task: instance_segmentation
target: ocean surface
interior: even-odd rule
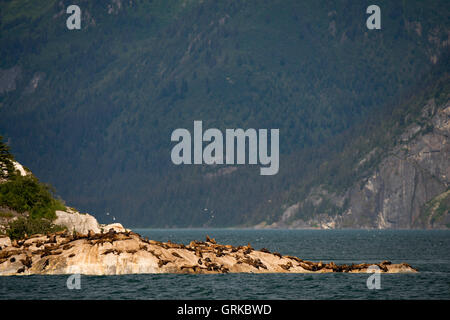
[[[350,264],[364,262],[373,263],[389,260],[395,263],[406,262],[419,270],[418,274],[381,274],[381,289],[368,290],[366,283],[369,274],[239,274],[193,275],[157,274],[110,276],[89,276],[81,275],[81,290],[69,290],[66,285],[68,276],[22,276],[0,277],[0,299],[450,299],[450,231],[386,230],[253,230],[231,229],[184,229],[174,230],[136,229],[135,231],[151,239],[188,244],[192,240],[204,240],[206,235],[215,238],[217,242],[222,244],[243,245],[249,243],[256,249],[265,248],[287,255],[294,255],[307,260]]]

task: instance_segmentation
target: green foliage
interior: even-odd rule
[[[50,187],[39,182],[38,179],[32,176],[17,176],[5,183],[0,184],[0,206],[7,207],[20,213],[29,212],[31,218],[44,218],[52,220],[56,218],[55,210],[65,210],[63,204],[59,201],[54,199],[50,191]]]
[[[14,175],[14,166],[12,161],[15,160],[10,152],[10,149],[8,145],[7,145],[3,142],[3,138],[0,134],[0,179],[6,179]]]
[[[442,221],[445,216],[449,214],[450,208],[450,192],[449,190],[437,196],[425,204],[421,214],[419,217],[419,222],[423,225],[427,226],[429,224],[433,225],[434,224]]]
[[[21,217],[9,223],[6,234],[12,239],[23,239],[26,235],[29,236],[35,234],[45,234],[64,230],[64,227],[54,225],[50,220],[43,218],[27,218]]]
[[[443,214],[448,214],[448,213],[450,209],[450,194],[446,194],[448,195],[444,198],[440,200],[438,207],[435,209],[434,214],[431,219],[431,223],[435,223],[433,222],[438,221],[445,215]]]

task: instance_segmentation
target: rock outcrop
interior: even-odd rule
[[[11,245],[0,250],[0,275],[63,274],[113,275],[143,273],[309,273],[346,272],[353,273],[366,272],[371,264],[337,265],[333,262],[327,263],[306,261],[296,257],[283,255],[266,249],[256,250],[252,248],[250,244],[243,246],[220,245],[213,239],[207,237],[206,241],[193,241],[188,245],[148,240],[133,232],[117,232],[110,230],[109,232],[96,234],[91,231],[87,235],[75,234],[66,231],[47,235],[38,235],[18,241],[12,241]],[[381,272],[387,273],[418,272],[407,263],[393,264],[387,260],[377,264]]]
[[[106,225],[99,224],[95,217],[89,214],[85,213],[80,213],[77,211],[66,206],[66,211],[62,211],[58,210],[55,212],[57,217],[53,222],[56,226],[57,225],[65,227],[69,231],[74,231],[81,234],[87,234],[90,232],[96,233],[100,233],[102,230],[107,231],[111,229],[117,232],[124,232],[128,231],[119,223],[108,224]]]
[[[0,234],[0,249],[10,246],[11,246],[11,242],[10,238],[6,236],[1,236]]]
[[[336,228],[373,228],[384,229],[437,228],[450,228],[450,221],[448,191],[450,184],[450,106],[450,101],[438,108],[432,99],[422,110],[422,120],[408,127],[399,138],[395,147],[362,179],[357,181],[349,188],[340,194],[335,194],[326,190],[324,186],[317,187],[312,190],[307,198],[286,208],[280,220],[268,226],[263,224],[256,226],[262,228],[277,228],[281,227],[302,228],[312,227],[325,229]],[[328,209],[332,207],[337,214],[329,214],[325,212],[317,212],[311,217],[304,217],[303,213],[307,207],[324,208]],[[379,156],[381,151],[377,148],[368,153],[358,165],[362,165],[374,157]],[[432,213],[436,211],[427,209],[435,199],[439,200],[437,215]]]
[[[420,126],[416,125],[410,126],[401,137],[401,143],[385,158],[374,172],[365,182],[362,187],[353,187],[349,192],[350,209],[343,215],[341,224],[348,224],[353,220],[366,221],[371,220],[367,225],[378,228],[395,228],[432,227],[419,223],[419,217],[424,209],[425,204],[440,194],[446,191],[450,184],[450,146],[448,139],[450,135],[450,103],[436,112],[434,102],[430,102],[424,109],[424,113],[435,114],[431,119],[431,123]],[[444,219],[442,223],[443,228],[450,220]],[[440,226],[436,223],[435,228]]]
[[[58,210],[55,212],[57,217],[53,223],[56,225],[64,226],[70,231],[74,231],[79,233],[86,234],[90,231],[92,231],[99,234],[100,230],[97,220],[92,216],[88,214],[82,214],[71,209],[67,209],[67,211],[60,211]]]

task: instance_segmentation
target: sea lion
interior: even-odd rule
[[[161,254],[156,253],[154,250],[150,250],[149,248],[148,252],[149,252],[158,259],[160,259]]]
[[[196,242],[195,241],[191,241],[188,246],[193,248],[197,246]]]
[[[303,260],[297,257],[293,256],[286,256],[286,258],[293,260],[300,263],[300,262],[304,262],[308,264],[313,264],[312,262],[306,261]]]
[[[387,269],[386,265],[384,265],[380,263],[381,264],[377,264],[378,267],[384,272],[388,272],[388,267]]]
[[[56,235],[53,234],[49,236],[49,241],[48,239],[47,243],[57,243],[56,239]]]
[[[20,250],[10,250],[8,251],[0,252],[0,258],[8,258],[15,255],[19,255],[21,253]]]
[[[260,259],[253,259],[249,257],[245,257],[242,261],[238,261],[237,263],[245,263],[250,265],[256,268],[257,269],[262,268],[267,269],[267,266],[266,266],[262,263]]]
[[[216,242],[214,238],[211,239],[207,234],[206,237],[206,242],[209,242],[213,244],[216,244]]]
[[[195,255],[201,257],[199,258],[203,258],[203,256],[202,252],[198,249],[196,249],[195,254]]]
[[[179,249],[182,247],[178,244],[176,244],[169,242],[166,246],[166,248],[170,248]]]
[[[279,266],[283,269],[287,271],[289,271],[290,268],[293,267],[292,262],[289,261],[285,264],[280,264]]]
[[[205,264],[207,268],[208,271],[218,271],[220,270],[220,266],[216,263],[212,262]]]
[[[119,255],[123,252],[117,249],[108,249],[106,250],[102,253],[102,255],[106,255],[110,253],[117,254],[115,255]]]
[[[35,245],[37,248],[43,246],[44,244],[44,242],[42,241],[37,241],[36,240]]]
[[[229,273],[229,269],[226,267],[222,266],[222,268],[220,269],[222,273]]]
[[[32,264],[32,259],[28,256],[26,256],[25,259],[21,259],[20,261],[25,267],[30,268],[31,268]]]
[[[171,252],[172,255],[179,258],[183,258],[176,252]]]
[[[49,259],[46,259],[43,264],[42,269],[43,271],[49,264]]]
[[[166,260],[159,260],[158,265],[160,268],[170,262],[172,261]]]

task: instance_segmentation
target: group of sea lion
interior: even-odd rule
[[[148,239],[132,231],[118,232],[111,229],[107,232],[82,234],[74,232],[63,231],[45,235],[35,235],[11,242],[11,246],[0,249],[0,274],[21,274],[70,273],[71,267],[95,260],[99,267],[90,265],[85,269],[88,274],[100,274],[104,268],[101,264],[108,264],[108,274],[140,273],[227,273],[248,272],[257,273],[350,272],[366,272],[372,264],[365,263],[346,265],[337,265],[333,262],[326,263],[303,260],[297,257],[271,252],[267,249],[256,250],[249,244],[245,246],[220,245],[214,239],[207,236],[205,241],[194,240],[187,245],[174,243],[170,241],[164,242]],[[375,264],[381,272],[417,272],[408,264],[393,264],[387,261]]]

